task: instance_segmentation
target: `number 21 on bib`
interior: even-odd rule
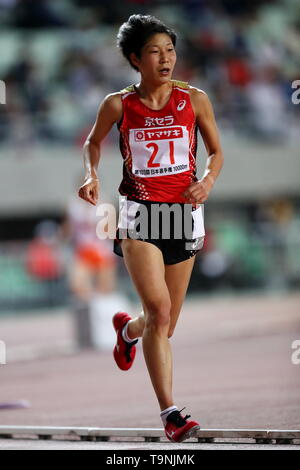
[[[129,141],[132,157],[132,173],[137,176],[142,177],[153,177],[179,173],[189,170],[189,138],[186,126],[170,126],[165,128],[130,129]]]

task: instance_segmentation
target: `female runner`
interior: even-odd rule
[[[198,423],[182,416],[175,404],[172,392],[172,356],[170,342],[183,304],[197,252],[202,248],[205,233],[203,223],[203,204],[207,199],[223,165],[223,156],[211,103],[206,93],[185,83],[171,79],[176,60],[176,33],[155,17],[137,14],[131,16],[120,28],[117,38],[118,46],[131,66],[140,73],[140,83],[106,96],[100,105],[95,123],[84,145],[85,180],[79,191],[79,196],[95,206],[99,195],[99,182],[97,172],[100,156],[100,144],[116,122],[120,133],[120,150],[124,160],[122,181],[119,187],[119,192],[123,198],[120,208],[120,217],[114,244],[114,252],[124,257],[126,267],[142,303],[143,311],[136,319],[124,312],[117,312],[112,319],[117,336],[114,358],[120,370],[129,370],[135,358],[137,338],[142,337],[143,352],[150,377],[161,411],[160,415],[169,441],[180,442],[196,434],[200,427]],[[189,217],[179,216],[183,235],[178,238],[174,233],[179,219],[164,216],[159,219],[158,231],[154,237],[152,233],[137,233],[137,220],[142,221],[139,228],[156,228],[152,211],[154,206],[161,208],[161,204],[170,209],[178,208]],[[208,153],[206,168],[202,179],[197,181],[196,170],[197,127],[199,129]],[[168,221],[169,236],[164,235],[163,221]],[[187,234],[184,224],[190,226],[192,231]],[[137,218],[143,213],[144,219]]]

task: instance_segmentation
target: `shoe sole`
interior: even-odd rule
[[[179,440],[176,440],[172,439],[172,441],[176,443],[181,442],[190,438],[194,437],[200,429],[200,427],[201,426],[197,425],[188,430]]]

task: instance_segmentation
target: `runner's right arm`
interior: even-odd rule
[[[97,173],[100,157],[100,149],[101,143],[111,129],[114,123],[120,121],[122,116],[122,105],[121,98],[119,93],[114,93],[106,96],[99,107],[95,123],[83,146],[83,157],[85,172],[84,183],[79,189],[78,194],[81,198],[89,202],[94,205],[96,205],[99,194],[99,182]]]

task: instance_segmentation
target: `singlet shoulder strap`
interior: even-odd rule
[[[181,81],[177,80],[172,80],[173,86],[174,87],[178,86],[179,87],[184,89],[188,89],[189,87],[189,86],[188,82]]]
[[[121,90],[120,89],[120,93],[124,94],[126,93],[135,91],[134,86],[133,84],[132,84]]]

